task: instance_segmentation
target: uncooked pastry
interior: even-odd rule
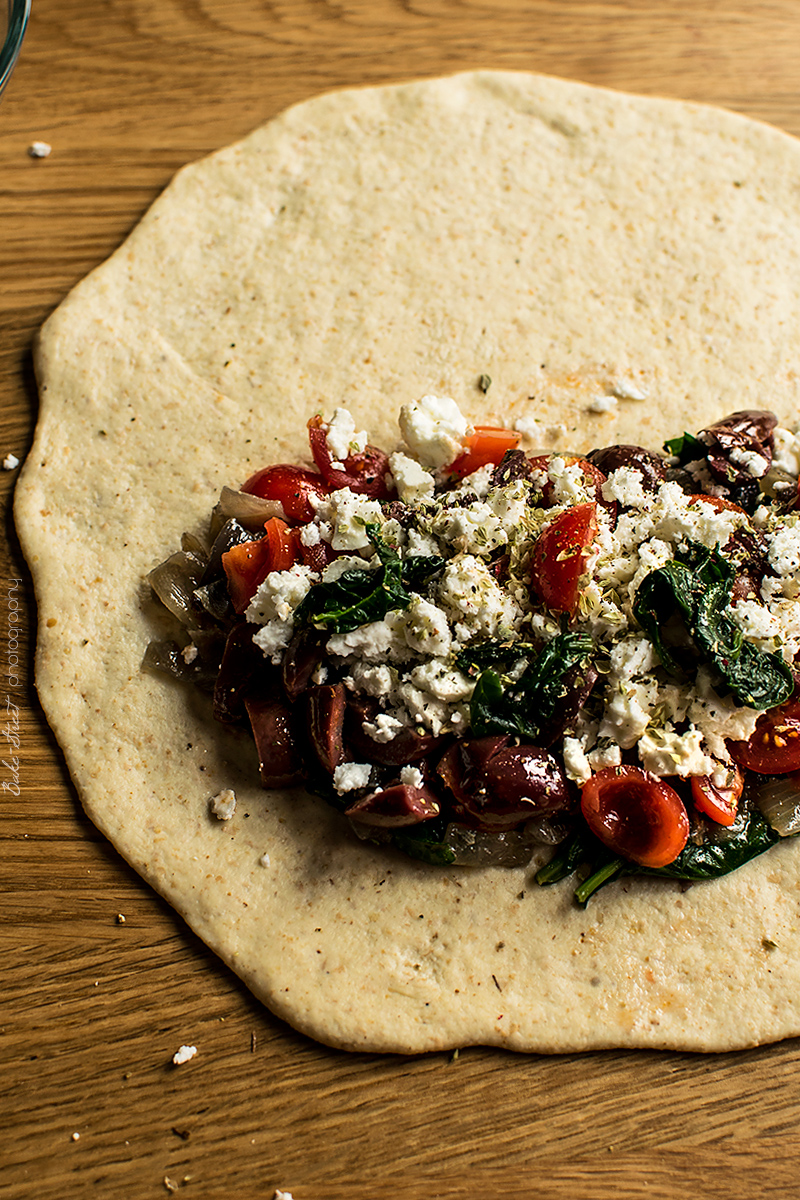
[[[582,448],[622,440],[658,447],[663,438],[747,406],[776,409],[784,425],[797,421],[800,314],[800,144],[777,130],[722,111],[681,103],[637,98],[534,75],[483,73],[325,95],[297,106],[239,143],[182,170],[120,249],[70,294],[44,326],[35,355],[42,408],[35,443],[16,492],[16,518],[39,604],[37,688],[87,812],[130,863],[276,1014],[320,1041],[344,1048],[412,1052],[484,1043],[533,1052],[633,1047],[721,1050],[800,1034],[800,844],[792,840],[721,881],[693,886],[633,879],[607,888],[584,912],[573,906],[571,885],[537,889],[530,869],[437,869],[358,843],[331,809],[300,792],[264,793],[250,744],[215,728],[201,700],[139,668],[158,621],[143,578],[191,529],[201,531],[223,485],[240,482],[260,465],[304,456],[307,416],[344,404],[379,446],[393,447],[399,405],[428,392],[453,396],[468,415],[508,423],[527,418],[530,446]],[[226,787],[239,797],[232,820],[215,819],[208,802]]]

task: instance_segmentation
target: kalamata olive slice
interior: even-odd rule
[[[656,491],[666,478],[666,463],[657,455],[635,444],[616,444],[611,446],[592,450],[587,456],[587,460],[596,466],[606,475],[622,467],[628,467],[637,471],[642,476],[642,485],[645,491]]]
[[[272,788],[290,786],[302,780],[302,760],[293,732],[291,710],[284,702],[268,699],[247,698],[244,703],[249,717],[258,754],[261,780],[264,787]]]
[[[374,724],[379,711],[378,703],[364,696],[348,696],[345,729],[345,739],[357,761],[366,760],[388,766],[400,766],[417,762],[445,744],[449,737],[443,735],[439,736],[418,732],[414,727],[405,726],[398,730],[390,740],[380,741],[373,738],[363,727],[365,722]]]
[[[453,794],[455,801],[451,809],[458,819],[477,828],[488,830],[511,829],[532,817],[569,809],[572,801],[565,773],[560,763],[540,747],[529,745],[509,746],[507,736],[461,740],[449,748],[439,763],[438,772]]]
[[[244,717],[243,698],[257,672],[260,677],[276,674],[265,662],[263,654],[252,642],[254,626],[242,620],[229,632],[214,690],[214,718],[224,723],[234,723]]]
[[[333,685],[320,685],[309,688],[305,695],[308,736],[312,750],[322,768],[327,774],[332,775],[335,769],[346,758],[343,736],[346,703],[344,686],[340,683]]]
[[[380,828],[398,828],[416,825],[438,816],[440,812],[440,804],[433,792],[424,787],[415,787],[400,783],[372,793],[366,797],[357,801],[346,810],[345,815],[354,821]]]
[[[778,420],[772,412],[761,410],[743,410],[734,413],[704,430],[697,436],[706,448],[706,459],[710,473],[724,491],[724,496],[739,504],[750,514],[760,502],[761,492],[758,480],[766,474],[771,464],[774,442],[773,432]]]
[[[322,657],[322,637],[318,631],[310,627],[304,627],[295,632],[285,652],[281,667],[284,690],[289,701],[294,703],[308,687],[313,674],[320,664]]]
[[[516,449],[507,450],[500,462],[493,471],[490,482],[491,487],[501,487],[518,480],[530,480],[533,469],[527,455],[522,450]]]

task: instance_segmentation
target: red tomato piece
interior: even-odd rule
[[[391,479],[388,457],[383,451],[368,444],[362,452],[350,455],[337,466],[327,445],[327,430],[321,416],[317,415],[308,422],[309,439],[312,455],[329,491],[345,488],[373,499],[388,499],[391,493],[386,481],[387,475]]]
[[[726,498],[697,493],[690,496],[688,502],[690,505],[703,502],[714,508],[717,512],[726,511],[732,511],[744,514],[745,510],[741,506]]]
[[[449,475],[461,479],[488,464],[499,465],[506,452],[517,448],[521,439],[521,435],[505,428],[475,425],[473,434],[464,440],[465,449],[446,470]]]
[[[696,809],[717,823],[726,826],[732,825],[736,819],[739,800],[743,791],[744,777],[743,772],[734,766],[729,773],[729,782],[724,786],[716,786],[710,776],[692,777],[691,784],[693,801]]]
[[[250,477],[242,487],[242,491],[265,499],[279,501],[288,520],[305,524],[313,520],[314,511],[309,496],[323,497],[330,491],[321,475],[300,467],[287,464],[278,464],[260,470]]]
[[[800,700],[790,699],[782,705],[770,710],[759,717],[754,732],[747,741],[727,742],[728,750],[735,762],[748,769],[760,774],[789,774],[800,770]]]
[[[687,842],[690,828],[687,812],[678,794],[662,780],[639,768],[632,766],[622,766],[615,768],[607,768],[592,776],[581,788],[581,811],[592,833],[606,846],[624,858],[650,868],[666,866],[677,858]]]
[[[270,572],[288,570],[298,558],[298,539],[296,533],[284,522],[277,518],[272,518],[265,523],[265,536],[259,540],[238,544],[222,555],[222,564],[227,577],[229,594],[235,611],[239,614],[244,612],[260,584]]]
[[[531,563],[531,583],[534,590],[549,608],[573,615],[579,599],[579,583],[586,570],[586,559],[598,529],[596,503],[589,502],[566,509],[547,525],[534,546]]]

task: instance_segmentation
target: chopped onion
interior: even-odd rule
[[[216,537],[217,532],[228,519],[234,518],[251,531],[260,531],[268,519],[275,517],[285,520],[283,505],[278,501],[265,499],[223,486],[219,501],[212,513],[212,536]]]
[[[525,865],[530,861],[535,846],[539,843],[522,828],[504,831],[482,832],[453,823],[447,826],[443,841],[455,854],[454,864],[477,867],[494,866],[512,867]]]
[[[208,558],[208,553],[205,544],[198,538],[194,535],[188,532],[183,532],[181,539],[181,549],[190,554],[205,564]]]
[[[193,600],[193,593],[199,583],[205,568],[205,562],[188,551],[177,551],[148,574],[147,579],[156,595],[170,612],[179,619],[186,628],[197,628],[200,622]]]
[[[770,778],[759,787],[756,793],[756,802],[761,812],[771,827],[782,837],[788,837],[800,832],[800,771],[790,775]]]

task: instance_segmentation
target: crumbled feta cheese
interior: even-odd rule
[[[364,721],[361,726],[364,732],[377,743],[384,744],[394,739],[400,730],[407,727],[407,723],[398,717],[387,713],[378,713],[375,718],[374,722]]]
[[[647,504],[647,497],[644,489],[642,473],[634,468],[623,466],[610,473],[602,488],[603,498],[608,501],[615,500],[626,507],[645,508]]]
[[[450,652],[452,639],[447,616],[440,608],[418,595],[414,595],[406,611],[405,638],[409,646],[420,653],[435,656],[445,656]]]
[[[181,1065],[186,1063],[196,1056],[197,1052],[196,1046],[182,1045],[172,1058],[172,1062],[176,1065]]]
[[[681,735],[670,728],[659,729],[645,732],[639,741],[639,756],[644,769],[659,777],[677,775],[683,777],[712,774],[717,765],[714,759],[702,751],[703,734],[701,730],[693,727]]]
[[[31,143],[28,148],[28,153],[31,158],[38,159],[42,159],[48,157],[52,151],[52,147],[48,142],[38,140]]]
[[[642,401],[647,399],[648,392],[640,387],[631,380],[623,377],[616,378],[611,387],[612,394],[622,400]]]
[[[388,612],[383,621],[370,622],[346,633],[333,635],[327,642],[327,653],[337,657],[353,656],[368,661],[378,661],[390,658],[400,662],[414,656],[405,638],[405,613],[402,609]]]
[[[731,462],[741,467],[754,478],[762,478],[770,468],[770,460],[752,450],[748,450],[738,447],[732,447],[727,454]]]
[[[464,439],[473,432],[472,427],[452,399],[426,395],[418,401],[402,407],[399,418],[399,424],[404,439],[412,454],[423,466],[435,468],[442,467],[454,461],[462,451]]]
[[[261,628],[253,634],[253,643],[274,662],[279,662],[282,652],[288,645],[293,632],[293,613],[319,576],[309,568],[301,564],[295,564],[287,571],[271,572],[257,590],[246,611],[247,622],[259,624]]]
[[[621,764],[622,759],[620,746],[616,744],[612,744],[602,747],[597,747],[591,750],[587,756],[588,762],[593,772],[615,767]]]
[[[389,461],[390,470],[400,499],[407,503],[413,503],[433,496],[435,485],[435,478],[416,461],[403,453],[398,451],[391,455]]]
[[[519,626],[524,613],[509,592],[500,587],[483,560],[468,553],[452,559],[445,568],[436,586],[436,599],[454,623],[454,634],[459,641],[468,641],[479,636],[490,637],[510,632]]]
[[[556,505],[567,506],[593,501],[595,497],[594,483],[586,477],[580,463],[567,463],[565,459],[557,455],[550,460],[547,469],[547,475],[552,487],[553,500]]]
[[[211,810],[214,816],[223,821],[229,820],[233,817],[236,806],[236,799],[235,792],[231,789],[224,789],[213,798],[211,802]]]
[[[617,407],[618,401],[617,397],[613,395],[604,395],[595,397],[589,405],[587,411],[596,414],[604,414],[612,411]]]
[[[2,466],[4,470],[9,471],[16,469],[19,465],[20,459],[15,455],[9,452],[3,460]]]
[[[326,498],[324,504],[317,505],[317,514],[322,520],[331,524],[333,529],[330,541],[332,549],[338,552],[360,550],[371,547],[371,542],[365,528],[369,524],[383,524],[382,510],[379,502],[353,492],[347,487],[333,492]]]
[[[371,772],[371,764],[367,763],[361,764],[348,762],[339,765],[334,769],[333,783],[337,793],[342,794],[368,786]]]
[[[319,544],[321,540],[320,526],[315,522],[311,522],[301,527],[299,536],[301,544],[309,548]]]
[[[289,570],[270,572],[258,588],[246,611],[247,622],[262,624],[275,620],[285,622],[290,621],[294,610],[306,596],[313,582],[317,582],[318,576],[310,568],[297,562]]]
[[[364,453],[368,439],[366,431],[357,431],[353,417],[347,409],[337,407],[326,429],[326,441],[327,447],[333,459],[341,462],[352,454]]]
[[[434,658],[413,668],[408,677],[415,687],[422,689],[438,700],[456,703],[470,698],[474,689],[475,682],[456,669],[451,667],[445,659]]]
[[[580,785],[584,784],[591,777],[592,771],[581,741],[577,738],[568,736],[563,739],[563,746],[562,753],[565,770],[568,778]]]
[[[800,570],[800,523],[794,520],[787,519],[787,523],[773,533],[771,539],[768,552],[768,561],[777,574],[781,576],[795,576]]]
[[[421,771],[416,767],[408,765],[402,768],[400,774],[400,780],[403,785],[418,789],[423,787],[424,779]]]
[[[652,713],[658,698],[658,690],[656,682],[648,682],[622,684],[607,697],[604,715],[600,727],[600,735],[614,740],[624,749],[633,747],[641,738],[649,724]]]
[[[773,431],[774,443],[772,465],[796,477],[800,475],[800,433],[792,432],[777,426]]]

